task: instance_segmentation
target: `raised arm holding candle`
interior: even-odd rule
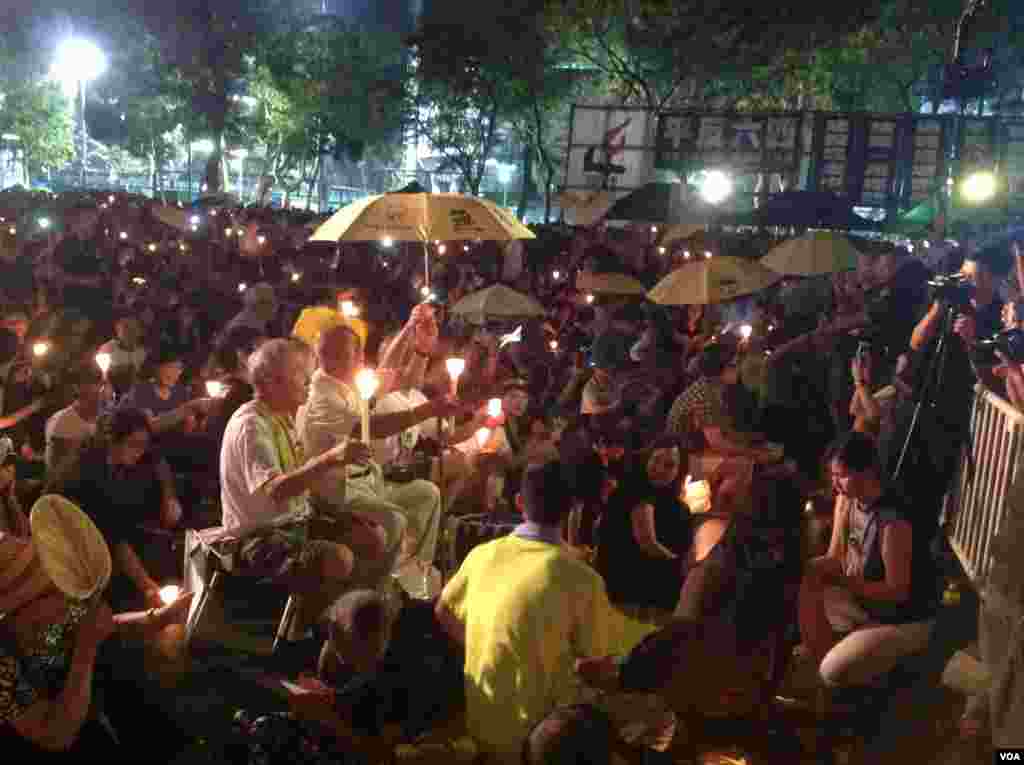
[[[355,383],[361,397],[361,440],[366,444],[370,443],[369,401],[373,396],[378,386],[379,382],[373,370],[364,369],[356,374]]]

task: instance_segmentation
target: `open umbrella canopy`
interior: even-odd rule
[[[687,264],[669,274],[648,293],[648,298],[653,302],[664,305],[686,305],[719,303],[761,291],[782,279],[781,275],[763,266],[758,262],[736,257],[721,256],[709,258],[702,258]]]
[[[587,226],[594,225],[602,219],[615,203],[616,199],[615,195],[605,190],[568,190],[559,194],[556,201],[563,210],[570,213],[574,225]]]
[[[535,238],[533,233],[508,212],[487,200],[453,193],[432,194],[420,193],[392,193],[372,196],[352,203],[339,211],[315,231],[310,241],[343,242],[391,240],[421,242],[432,240],[450,241],[473,240],[501,241]]]
[[[451,308],[452,313],[467,317],[471,321],[478,324],[483,324],[489,319],[515,319],[538,318],[545,316],[544,308],[533,298],[500,284],[497,284],[465,296]]]
[[[152,208],[153,215],[161,222],[184,233],[190,230],[190,226],[189,219],[192,213],[176,206],[160,205]]]
[[[658,239],[658,244],[662,246],[667,246],[675,242],[683,240],[687,240],[703,232],[704,226],[694,224],[684,223],[682,224],[672,224],[665,228]]]
[[[71,598],[84,601],[103,591],[110,579],[112,571],[112,559],[107,543],[91,519],[73,503],[58,495],[44,495],[37,500],[30,513],[30,523],[33,540],[43,568],[60,591]]]
[[[603,294],[628,295],[644,295],[646,290],[643,284],[635,278],[627,274],[621,273],[595,273],[587,271],[580,271],[577,276],[577,289],[582,291]]]
[[[303,341],[311,347],[315,348],[321,334],[325,331],[337,326],[345,325],[351,328],[365,345],[368,335],[368,327],[365,321],[357,318],[344,316],[341,312],[329,306],[312,306],[303,309],[293,328],[292,336]]]
[[[429,193],[427,189],[420,184],[417,180],[414,180],[402,188],[389,193]]]
[[[798,190],[785,192],[769,196],[761,206],[750,212],[727,217],[720,222],[736,225],[769,226],[788,226],[823,229],[863,230],[876,228],[873,222],[854,213],[852,203],[831,192]]]
[[[717,219],[721,213],[718,208],[703,202],[699,196],[693,195],[685,184],[679,183],[651,182],[620,198],[609,210],[605,216],[605,220],[659,223],[707,223]]]
[[[848,271],[856,268],[859,252],[845,236],[825,231],[811,231],[798,238],[788,240],[771,250],[759,263],[780,274],[798,276],[813,276]]]

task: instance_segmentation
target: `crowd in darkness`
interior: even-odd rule
[[[252,762],[368,762],[455,719],[486,762],[603,763],[615,754],[647,749],[650,758],[681,756],[708,717],[757,717],[793,663],[811,666],[819,695],[877,683],[932,640],[943,582],[933,561],[940,506],[968,440],[972,392],[977,381],[1024,407],[1024,373],[1018,359],[987,356],[980,341],[1024,323],[1017,247],[935,241],[917,251],[864,239],[856,271],[784,282],[725,305],[655,306],[632,296],[584,293],[574,288],[577,273],[627,273],[649,287],[688,258],[684,243],[660,253],[647,226],[624,229],[549,227],[529,243],[457,242],[423,274],[422,250],[373,243],[326,246],[306,242],[319,219],[300,213],[213,206],[194,210],[202,225],[185,233],[165,224],[155,202],[105,195],[27,210],[10,230],[28,232],[42,213],[53,223],[41,234],[0,237],[0,554],[0,724],[6,750],[65,757],[120,748],[174,757],[191,739],[166,711],[172,703],[139,669],[145,645],[186,618],[194,593],[164,603],[160,585],[184,575],[154,554],[154,541],[201,530],[202,550],[232,560],[232,576],[289,590],[297,607],[270,667],[300,680],[287,715],[248,710],[235,721],[243,735],[231,755]],[[62,596],[37,564],[27,512],[43,494],[63,494],[93,519],[112,552],[115,574],[104,602],[82,605]],[[547,314],[531,320],[474,324],[450,309],[465,295],[498,282],[539,299]],[[371,405],[369,443],[362,443],[357,372],[374,366],[382,383]],[[722,234],[714,252],[757,257],[773,242],[763,234]],[[829,543],[809,543],[804,529],[808,504],[830,517]],[[341,300],[356,307],[311,335],[299,330],[312,311],[336,312]],[[955,271],[965,283],[936,293],[929,280]],[[463,357],[466,371],[452,387],[444,361]],[[920,391],[930,391],[926,417],[913,418]]]

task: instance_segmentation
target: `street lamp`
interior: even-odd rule
[[[720,204],[733,193],[733,184],[730,178],[724,172],[717,170],[713,170],[705,173],[700,190],[700,195],[708,204],[715,205]]]
[[[80,97],[80,124],[82,136],[81,175],[81,184],[84,189],[86,183],[86,168],[88,149],[88,137],[85,117],[86,91],[87,83],[103,74],[106,68],[106,58],[102,51],[92,42],[84,39],[72,37],[65,40],[58,48],[53,72],[56,78],[62,82],[68,91],[73,83],[77,83]]]
[[[503,207],[507,208],[508,206],[507,202],[508,188],[512,174],[513,166],[499,163],[497,165],[497,173],[499,181],[503,187]]]
[[[970,204],[983,204],[989,201],[996,195],[998,188],[998,182],[995,174],[989,171],[980,171],[969,174],[961,183],[961,193],[964,200]]]

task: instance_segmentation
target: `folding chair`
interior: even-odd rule
[[[287,637],[297,611],[296,596],[286,593],[280,586],[258,579],[233,575],[235,567],[234,553],[225,547],[221,549],[203,540],[202,532],[188,530],[185,539],[185,587],[195,594],[185,626],[185,646],[187,650],[207,610],[211,596],[215,593],[220,594],[226,606],[231,602],[265,602],[268,596],[284,601],[283,611],[277,620],[277,626],[270,653],[276,653],[281,641]]]

